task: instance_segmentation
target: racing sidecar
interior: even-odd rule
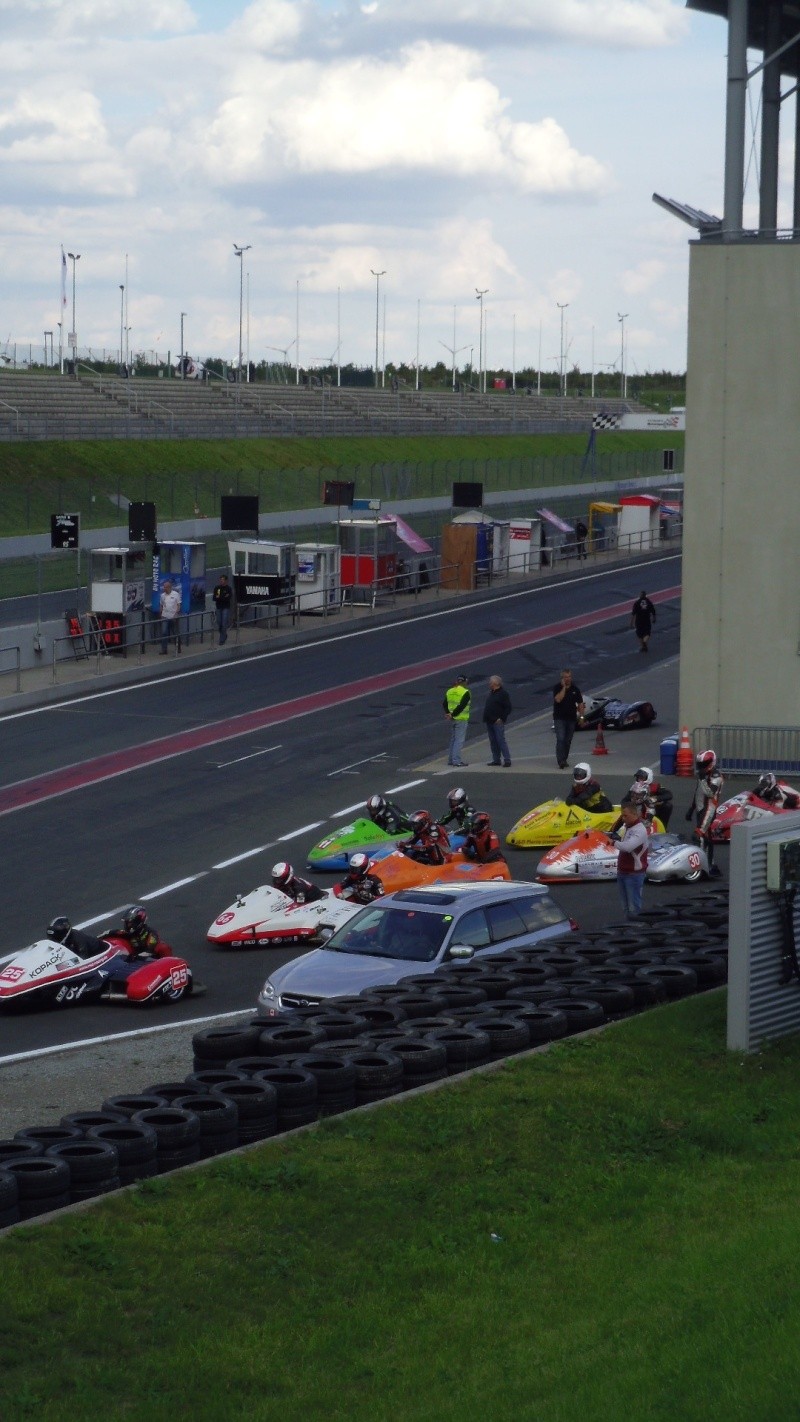
[[[261,947],[288,944],[321,942],[363,906],[327,892],[323,898],[304,904],[297,904],[288,899],[286,894],[269,885],[263,885],[244,895],[238,895],[234,903],[221,913],[209,927],[207,939],[215,945],[228,948]]]
[[[510,880],[512,876],[504,858],[488,863],[479,863],[466,857],[458,850],[447,854],[443,865],[434,865],[422,863],[399,849],[383,858],[372,862],[369,870],[380,878],[387,894],[402,889],[447,882],[471,883],[496,880]]]
[[[326,836],[314,846],[308,854],[307,867],[316,872],[346,873],[351,856],[357,852],[365,852],[372,858],[380,858],[394,851],[398,844],[409,837],[408,830],[398,835],[391,835],[382,830],[368,817],[362,817]],[[465,836],[448,834],[451,846],[456,848],[463,844]]]
[[[635,728],[647,728],[656,721],[656,712],[652,703],[646,700],[630,702],[602,696],[586,698],[586,708],[584,716],[580,719],[577,725],[578,730],[596,729],[600,725],[605,729],[625,730]]]
[[[753,792],[744,791],[721,803],[711,828],[711,836],[714,842],[721,843],[729,842],[732,828],[735,824],[755,819],[763,819],[773,815],[790,813],[784,806],[778,806],[763,800]],[[784,789],[796,794],[796,790],[784,782],[780,782]]]
[[[513,848],[542,848],[560,844],[586,829],[608,831],[620,816],[620,806],[614,806],[610,811],[596,814],[568,804],[563,799],[556,797],[541,804],[525,814],[512,826],[506,837],[506,843]],[[657,817],[653,822],[653,828],[661,833],[665,827]]]
[[[585,830],[570,840],[551,849],[543,856],[537,867],[536,878],[541,883],[559,882],[570,883],[607,881],[616,877],[619,844],[603,831]],[[672,881],[693,882],[704,876],[708,878],[708,860],[704,849],[675,835],[653,832],[649,842],[647,880],[654,882]]]
[[[120,1001],[142,1005],[164,1002],[175,1003],[193,992],[199,992],[187,963],[172,953],[166,944],[159,944],[154,958],[136,958],[131,955],[130,945],[124,937],[109,932],[96,940],[98,950],[84,957],[62,944],[47,938],[38,940],[23,950],[0,958],[0,1007],[5,1009],[26,1006],[64,1006],[95,1000]]]

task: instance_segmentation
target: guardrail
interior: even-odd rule
[[[17,646],[0,648],[0,676],[13,676],[15,680],[15,690],[18,694],[21,690],[21,648]],[[9,666],[2,665],[2,658],[11,658],[13,664]]]
[[[693,729],[692,738],[695,749],[708,745],[716,752],[720,769],[724,771],[757,774],[765,771],[800,774],[800,729],[793,727],[710,725]]]

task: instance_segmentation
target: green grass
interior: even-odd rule
[[[219,515],[219,496],[228,493],[258,494],[262,513],[320,505],[325,479],[355,479],[357,497],[380,497],[387,500],[436,497],[450,492],[453,480],[481,480],[487,492],[519,487],[546,487],[659,473],[665,437],[659,433],[599,433],[594,470],[586,458],[586,434],[473,437],[276,439],[208,441],[108,441],[12,443],[0,445],[0,536],[48,530],[52,512],[80,512],[85,527],[105,527],[124,522],[127,500],[154,500],[160,520]],[[683,435],[669,436],[666,441],[675,448],[678,467],[682,467]]]
[[[797,1288],[797,1039],[751,1059],[724,1052],[724,994],[712,994],[637,1017],[621,1027],[371,1114],[333,1120],[316,1132],[275,1142],[188,1175],[164,1179],[43,1228],[14,1231],[1,1242],[2,1412],[11,1419],[143,1419],[345,1419],[349,1422],[485,1422],[663,1419],[667,1422],[773,1422],[798,1416],[800,1295]]]

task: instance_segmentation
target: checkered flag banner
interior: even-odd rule
[[[594,414],[592,422],[592,426],[594,430],[613,429],[617,430],[621,428],[621,416],[613,414]]]

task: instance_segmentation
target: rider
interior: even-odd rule
[[[628,793],[634,800],[641,799],[643,818],[650,822],[655,816],[660,819],[666,831],[673,807],[673,798],[671,792],[654,779],[652,771],[647,767],[641,767],[636,770]]]
[[[149,924],[147,912],[142,905],[134,905],[125,911],[122,922],[122,929],[117,931],[117,936],[127,939],[130,944],[132,957],[152,957],[156,955],[156,949],[160,941],[159,935]]]
[[[447,797],[448,809],[437,821],[438,825],[443,827],[454,823],[456,832],[466,833],[470,830],[475,812],[469,801],[466,789],[459,787],[455,787],[449,791]]]
[[[366,804],[366,812],[370,819],[381,829],[390,834],[400,834],[405,833],[412,829],[411,817],[406,814],[394,803],[377,794],[372,794]]]
[[[779,782],[776,776],[771,773],[763,773],[759,778],[753,793],[770,805],[787,810],[794,810],[800,808],[800,794]]]
[[[326,892],[310,881],[296,875],[292,865],[285,861],[280,861],[273,866],[271,873],[273,885],[287,895],[294,903],[299,905],[313,902],[324,897]]]
[[[693,799],[685,817],[687,821],[695,820],[694,836],[706,849],[710,877],[720,877],[721,870],[713,863],[714,844],[711,834],[712,825],[717,812],[724,783],[723,777],[717,768],[717,756],[713,750],[708,749],[699,753],[695,759],[697,779]]]
[[[366,905],[384,894],[384,887],[379,877],[369,873],[370,860],[368,855],[362,851],[351,855],[347,874],[340,884],[336,885],[333,891],[337,897],[357,903]]]
[[[484,812],[476,812],[462,849],[463,856],[481,863],[489,863],[499,861],[504,859],[499,838],[492,827],[489,815]]]
[[[410,839],[402,841],[398,847],[411,857],[422,863],[437,866],[446,863],[445,850],[449,849],[449,841],[446,831],[440,826],[435,824],[432,817],[428,811],[422,810],[414,813],[411,818],[412,835]]]
[[[83,958],[89,958],[103,951],[103,945],[97,937],[85,933],[72,927],[70,921],[64,916],[58,916],[51,921],[46,930],[46,938],[61,944]]]
[[[613,808],[610,801],[603,791],[598,781],[592,777],[591,767],[586,763],[577,763],[573,771],[572,786],[565,800],[566,805],[575,806],[595,814],[606,813]]]

